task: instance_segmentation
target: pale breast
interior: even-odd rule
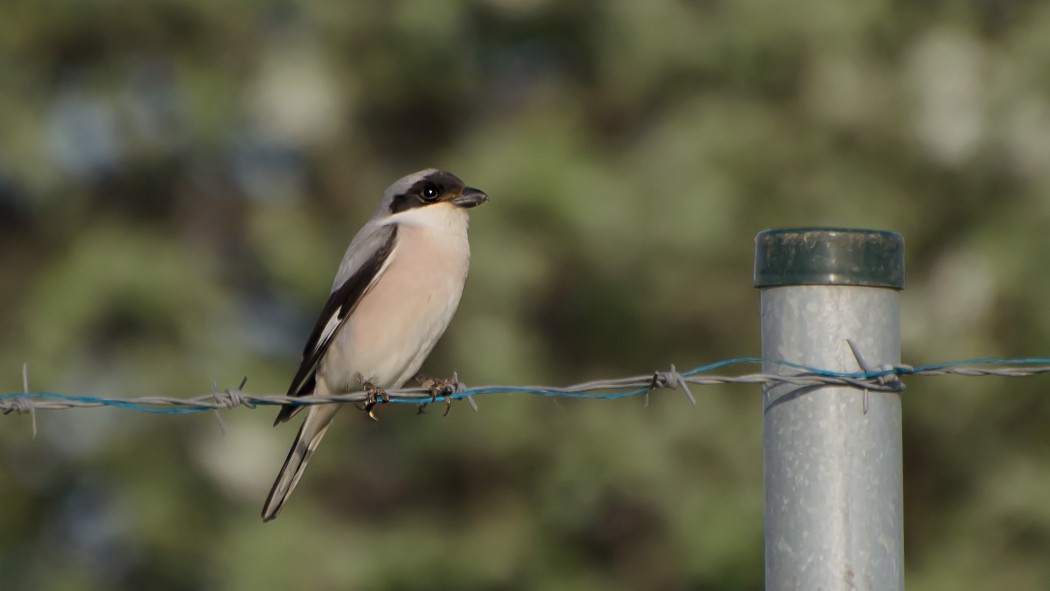
[[[462,230],[402,225],[398,227],[397,244],[385,272],[370,292],[363,297],[355,310],[340,329],[318,369],[320,378],[336,391],[351,391],[359,389],[361,379],[385,388],[398,388],[415,375],[447,327],[458,306],[469,264],[469,248],[464,222]]]

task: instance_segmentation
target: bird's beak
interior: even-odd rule
[[[466,187],[459,195],[450,200],[451,203],[459,207],[470,208],[480,205],[488,200],[488,196],[483,192],[477,189],[470,187]]]

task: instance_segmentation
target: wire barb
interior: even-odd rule
[[[454,385],[453,393],[458,394],[467,389],[466,385],[459,380],[458,372],[454,371],[451,380]],[[467,394],[461,397],[466,399],[474,412],[478,412],[478,406],[472,394]]]
[[[871,368],[862,355],[858,347],[852,339],[847,339],[846,342],[855,358],[858,365],[864,372],[870,372]],[[870,392],[868,388],[863,388],[862,407],[862,414],[867,416],[869,409],[869,404]]]
[[[28,406],[28,412],[31,416],[32,430],[32,438],[35,439],[38,431],[35,409],[35,405],[33,405],[32,401],[28,396],[30,393],[28,379],[28,362],[23,362],[22,370],[23,392],[28,398],[19,399],[19,408],[17,412],[20,414],[27,412],[24,407]]]
[[[676,369],[673,363],[670,366],[669,371],[663,372],[658,371],[654,373],[654,379],[659,387],[675,390],[681,387],[687,399],[695,407],[697,403],[684,378]]]
[[[237,388],[226,388],[222,390],[218,390],[215,382],[212,383],[213,387],[213,396],[216,402],[221,408],[230,409],[242,406],[250,408],[255,408],[255,403],[248,396],[243,393],[243,389],[247,381],[247,377],[244,377]]]

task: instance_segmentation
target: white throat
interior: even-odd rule
[[[441,232],[450,232],[454,234],[465,234],[469,223],[469,216],[465,208],[459,207],[447,202],[409,209],[389,216],[382,221],[382,225],[395,224],[418,227]]]

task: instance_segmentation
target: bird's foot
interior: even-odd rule
[[[415,378],[422,388],[429,391],[431,395],[430,403],[434,403],[439,396],[444,398],[446,406],[443,416],[447,416],[450,412],[452,400],[451,395],[457,391],[458,381],[454,378],[449,379],[443,378],[437,378],[420,374]],[[423,403],[418,406],[419,413],[424,414],[427,403]]]
[[[365,411],[372,420],[379,422],[374,413],[375,406],[379,403],[388,403],[390,399],[384,389],[375,385],[370,382],[363,382],[362,387],[366,395],[365,402],[360,406],[361,410]]]

